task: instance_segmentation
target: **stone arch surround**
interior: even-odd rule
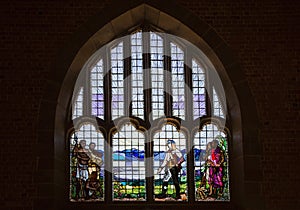
[[[232,141],[230,148],[230,167],[231,203],[201,203],[202,207],[210,208],[214,207],[232,209],[232,207],[239,209],[245,209],[251,205],[255,209],[263,209],[263,203],[260,192],[252,192],[250,185],[257,185],[261,190],[261,171],[259,166],[261,151],[254,145],[259,145],[258,132],[258,120],[255,102],[252,97],[238,60],[222,38],[218,36],[214,29],[189,11],[174,3],[159,1],[123,1],[115,0],[107,7],[88,20],[70,39],[58,56],[53,66],[53,71],[49,76],[45,91],[40,108],[38,136],[38,147],[44,148],[50,145],[54,146],[50,153],[44,155],[39,155],[39,165],[46,165],[38,170],[38,174],[49,174],[49,182],[40,184],[47,184],[52,190],[45,194],[39,196],[38,201],[48,201],[57,209],[74,209],[86,208],[85,204],[73,204],[68,202],[67,176],[68,172],[67,161],[67,149],[66,138],[69,107],[76,79],[82,67],[87,60],[97,49],[140,24],[144,22],[154,25],[169,33],[183,38],[191,42],[204,52],[216,68],[224,85],[231,127]],[[97,208],[97,204],[88,204],[90,209]],[[117,208],[117,205],[105,204],[110,208]],[[142,209],[142,205],[137,205]]]

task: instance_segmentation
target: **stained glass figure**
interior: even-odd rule
[[[177,131],[175,127],[171,125],[167,124],[162,128],[161,132],[157,133],[154,137],[154,154],[153,158],[154,164],[154,195],[156,201],[185,201],[187,200],[186,159],[186,140],[183,134]]]
[[[145,138],[143,132],[137,131],[135,127],[130,124],[127,124],[122,127],[122,129],[113,136],[113,153],[112,157],[113,161],[113,200],[118,201],[144,201],[146,197],[145,182],[145,158],[144,144]]]
[[[194,148],[195,184],[196,194],[195,196],[197,201],[229,201],[228,157],[228,148],[227,137],[225,132],[218,130],[217,125],[209,124],[204,126],[202,130],[195,135],[194,142]]]
[[[71,137],[70,142],[70,198],[71,201],[99,201],[103,200],[104,184],[104,169],[103,171],[104,163],[104,140],[102,135],[100,132],[96,131],[94,125],[86,124],[81,127],[79,131],[75,132]]]

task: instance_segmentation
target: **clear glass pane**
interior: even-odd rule
[[[224,118],[224,113],[223,108],[219,99],[219,97],[214,87],[213,89],[213,115],[223,118]]]
[[[83,116],[83,89],[84,91],[83,87],[81,87],[78,92],[77,97],[76,95],[76,99],[72,107],[73,109],[72,119],[74,119],[78,117]]]
[[[124,86],[123,82],[124,78],[123,54],[123,42],[120,42],[118,45],[111,50],[111,60],[112,90],[112,109],[113,107],[112,115],[112,119],[115,119],[124,115]]]
[[[131,74],[132,96],[131,100],[132,106],[132,115],[133,115],[142,119],[144,119],[144,99],[143,95],[144,83],[143,78],[142,51],[142,32],[138,32],[132,35],[131,36],[131,51],[132,55]]]
[[[152,32],[150,34],[150,44],[151,60],[151,64],[152,96],[152,113],[153,119],[159,118],[164,116],[164,102],[163,98],[164,92],[163,80],[164,76],[163,63],[163,38],[158,35]]]
[[[171,44],[171,64],[172,82],[172,86],[173,106],[173,115],[182,119],[185,119],[185,105],[184,88],[185,84],[184,77],[184,64],[183,66],[184,60],[184,54],[181,48],[179,48],[176,44],[172,43]]]

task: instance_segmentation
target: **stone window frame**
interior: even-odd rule
[[[132,1],[128,2],[115,0],[111,4],[87,21],[68,41],[58,55],[45,86],[44,94],[40,104],[40,109],[37,132],[38,140],[36,148],[37,164],[36,181],[39,190],[46,193],[40,193],[34,202],[34,209],[52,209],[56,208],[71,209],[96,209],[100,207],[92,203],[87,205],[79,204],[71,204],[68,200],[68,162],[65,161],[68,154],[66,137],[68,125],[66,119],[68,118],[70,103],[76,78],[87,59],[100,47],[121,35],[129,29],[144,22],[155,25],[168,33],[184,38],[198,47],[210,60],[216,68],[224,86],[228,107],[232,144],[230,148],[230,165],[231,201],[227,203],[220,202],[216,203],[207,202],[207,203],[200,202],[196,204],[176,205],[178,203],[154,204],[153,208],[159,208],[166,205],[171,208],[184,209],[188,205],[192,207],[211,208],[211,207],[231,209],[233,207],[243,209],[249,206],[258,209],[263,209],[262,192],[261,188],[262,180],[262,172],[260,163],[261,155],[261,150],[258,136],[259,128],[256,106],[238,60],[223,39],[217,34],[213,28],[201,20],[194,14],[174,2],[153,1]],[[103,207],[108,209],[125,207],[120,205],[105,203]],[[151,205],[143,205],[137,204],[136,208],[141,209],[152,208]],[[49,203],[46,208],[44,202]]]

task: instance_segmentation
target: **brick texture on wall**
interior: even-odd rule
[[[295,186],[300,183],[299,175],[300,170],[299,163],[300,157],[299,153],[300,97],[299,57],[300,51],[300,9],[299,1],[249,1],[245,2],[235,1],[207,1],[182,1],[182,4],[195,13],[203,20],[212,26],[229,45],[238,57],[252,93],[255,99],[259,117],[261,147],[263,156],[261,162],[263,169],[263,191],[266,209],[300,209],[299,201],[300,191]]]
[[[300,99],[299,57],[300,51],[300,1],[253,1],[179,0],[178,4],[186,8],[197,15],[202,20],[207,23],[221,36],[238,58],[245,75],[258,110],[259,138],[262,156],[261,163],[263,172],[262,189],[266,209],[300,209],[299,203],[300,191],[297,187],[300,183],[299,169]],[[0,209],[32,209],[35,199],[47,189],[37,185],[35,179],[39,160],[36,156],[37,131],[40,105],[45,89],[45,84],[53,70],[53,64],[64,44],[86,21],[111,2],[107,0],[45,1],[29,0],[25,1],[17,0],[2,0],[0,4],[0,22],[1,26],[0,39],[0,61],[1,65],[0,78],[1,128],[0,126],[1,139],[0,156],[1,166],[0,184],[1,188]]]

